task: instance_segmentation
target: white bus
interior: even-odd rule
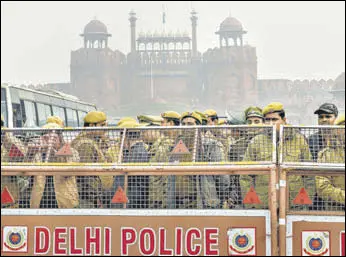
[[[72,127],[83,127],[83,119],[87,112],[94,110],[96,110],[96,106],[92,104],[83,102],[76,97],[52,90],[47,91],[39,90],[35,90],[17,86],[7,85],[1,85],[1,113],[4,117],[5,127],[12,128],[19,128],[23,127],[28,128],[35,128],[43,126],[46,123],[47,117],[54,115],[58,116],[64,120],[65,126]]]

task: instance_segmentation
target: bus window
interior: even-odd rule
[[[77,114],[76,110],[71,110],[73,109],[66,108],[67,120],[67,126],[72,127],[78,127],[78,123]]]
[[[47,118],[52,115],[51,107],[48,105],[40,103],[38,103],[36,104],[37,108],[38,116],[39,125],[40,127],[46,124]]]
[[[4,118],[4,126],[7,127],[8,125],[8,112],[7,107],[6,94],[6,90],[5,88],[1,88],[1,114]]]
[[[64,122],[65,125],[66,123],[65,112],[64,108],[55,106],[52,107],[53,111],[53,115],[56,116],[60,117]]]
[[[22,127],[29,127],[29,128],[33,127],[37,127],[37,120],[35,104],[33,102],[24,100],[23,102],[22,100],[23,106],[22,104],[23,110],[23,120],[24,126]]]
[[[78,111],[79,123],[79,127],[83,127],[84,125],[84,117],[85,117],[87,113],[83,111]]]
[[[24,116],[24,114],[22,114],[22,109],[20,104],[16,104],[14,103],[12,104],[13,118],[13,127],[15,128],[19,128],[23,127],[25,120],[22,119],[26,118]],[[24,107],[24,102],[23,104],[23,109]]]

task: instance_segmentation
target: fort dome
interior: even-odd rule
[[[98,20],[94,19],[87,24],[84,29],[84,34],[108,34],[107,28],[105,24],[102,22]]]
[[[233,17],[229,16],[220,24],[220,31],[242,31],[243,29],[242,25],[240,21]]]

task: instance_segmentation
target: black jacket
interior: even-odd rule
[[[128,183],[127,196],[129,201],[126,207],[130,209],[136,208],[134,209],[148,208],[149,176],[128,176]],[[124,149],[123,154],[123,163],[144,163],[149,162],[150,156],[145,144],[142,142],[137,142],[128,149]],[[115,176],[113,186],[115,192],[120,185],[124,190],[124,176]],[[122,204],[112,204],[112,208],[122,208]]]
[[[318,153],[326,147],[324,141],[323,136],[318,132],[309,137],[308,140],[310,151],[312,155],[314,163],[315,162],[317,162],[318,157]]]

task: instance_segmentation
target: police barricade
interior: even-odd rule
[[[45,130],[40,129],[2,130],[1,166],[2,208],[2,253],[7,254],[53,254],[68,255],[72,254],[137,255],[275,255],[277,250],[276,155],[276,134],[272,127],[257,127],[236,126],[232,127],[191,127],[157,128]],[[262,152],[262,158],[255,159],[254,150]],[[254,144],[250,153],[247,149],[249,143]],[[256,194],[255,188],[262,188]]]
[[[280,256],[345,256],[345,239],[344,235],[345,227],[345,128],[336,126],[293,127],[282,126],[280,133],[280,155],[279,159],[280,167],[280,187],[279,239]]]

